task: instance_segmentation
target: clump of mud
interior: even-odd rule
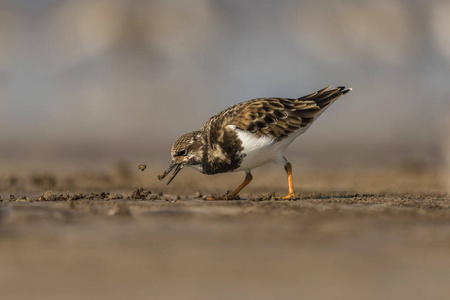
[[[33,202],[33,200],[27,196],[25,195],[24,195],[17,197],[14,195],[10,195],[9,200],[9,202]],[[1,198],[0,201],[1,203]]]
[[[255,202],[259,201],[263,201],[268,200],[273,201],[282,200],[282,198],[278,197],[277,197],[275,192],[270,193],[254,196],[250,196],[248,197],[248,201],[255,201]]]
[[[46,191],[42,196],[38,198],[38,201],[56,201],[58,198],[56,194],[53,191],[49,190],[50,191]]]
[[[209,201],[224,200],[245,200],[238,195],[231,195],[229,191],[226,192],[228,193],[220,195],[212,194],[209,196],[203,196],[202,199],[205,200]]]
[[[83,194],[79,193],[81,194],[76,194],[70,195],[68,200],[71,200],[69,201],[84,199],[86,195],[87,194]]]
[[[103,200],[109,200],[124,199],[124,196],[120,194],[111,194],[108,192],[91,193],[85,194],[81,193],[77,194],[69,194],[69,192],[62,194],[57,195],[52,190],[47,191],[36,200],[39,201],[73,201],[85,199],[90,200],[98,199]]]
[[[111,194],[105,199],[110,200],[123,199],[124,197],[122,195],[118,194]]]
[[[12,194],[8,197],[10,198],[2,199],[0,196],[0,202],[13,202],[17,200],[17,198],[13,195]]]
[[[144,188],[140,187],[133,191],[129,198],[135,200],[144,200],[146,199],[151,200],[155,200],[159,198],[160,197],[156,195],[152,195],[152,192],[147,190]],[[148,197],[150,198],[147,198]]]

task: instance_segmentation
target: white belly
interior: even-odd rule
[[[258,137],[248,132],[239,129],[234,126],[230,125],[236,132],[242,143],[243,150],[241,153],[245,155],[241,164],[235,171],[246,171],[260,166],[270,162],[278,162],[285,163],[286,161],[283,155],[288,145],[297,137],[304,132],[305,132],[308,127],[304,127],[283,140],[278,142],[274,139],[267,136]]]

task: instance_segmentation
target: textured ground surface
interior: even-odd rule
[[[450,199],[445,192],[445,181],[439,171],[412,167],[397,169],[338,171],[307,171],[295,173],[295,185],[301,199],[297,201],[274,201],[271,192],[281,196],[286,190],[285,176],[282,170],[267,168],[255,172],[255,179],[241,197],[251,200],[207,202],[202,199],[201,193],[220,193],[233,188],[242,180],[243,174],[206,176],[189,171],[184,172],[168,187],[154,179],[160,169],[148,168],[143,172],[119,163],[114,169],[91,171],[50,170],[45,172],[5,171],[0,178],[0,291],[4,299],[304,299],[446,299],[450,294]]]

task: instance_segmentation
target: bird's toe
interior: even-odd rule
[[[294,194],[296,193],[291,193],[286,196],[282,197],[278,197],[279,200],[297,200],[300,198]]]

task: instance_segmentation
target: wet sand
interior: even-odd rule
[[[206,177],[193,171],[184,172],[168,187],[155,179],[162,169],[148,166],[144,172],[121,163],[111,169],[78,171],[56,170],[25,172],[3,170],[0,193],[0,289],[3,299],[303,299],[446,299],[450,294],[450,199],[445,190],[445,182],[440,170],[407,168],[362,170],[305,170],[294,173],[295,188],[300,199],[296,201],[276,201],[272,195],[283,195],[287,191],[284,171],[265,167],[254,173],[255,179],[243,192],[239,201],[204,201],[204,197],[210,194],[220,194],[237,186],[243,178],[240,173]]]

